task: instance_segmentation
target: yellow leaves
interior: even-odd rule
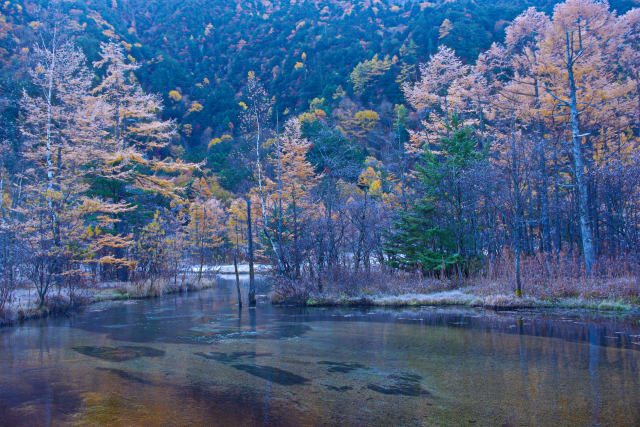
[[[204,256],[204,251],[222,246],[224,242],[223,238],[224,234],[225,213],[219,201],[213,197],[206,200],[199,199],[191,203],[189,207],[189,222],[187,227],[188,239],[192,246],[194,255]]]
[[[209,36],[211,32],[214,28],[214,26],[210,23],[205,27],[204,34],[205,36]]]
[[[294,66],[294,70],[298,70],[304,67],[304,64],[301,62],[296,62]]]
[[[299,22],[296,25],[296,31],[300,29],[306,25],[306,22],[303,20]]]
[[[128,54],[127,57],[127,58],[131,64],[136,63],[136,59],[130,54]]]
[[[379,180],[376,180],[372,181],[369,187],[369,193],[374,196],[376,196],[381,195],[382,191],[381,192],[382,186],[382,182]]]
[[[446,37],[450,32],[453,28],[453,24],[451,22],[448,18],[445,18],[439,28],[439,39],[442,39]]]
[[[208,145],[208,149],[210,149],[214,146],[219,144],[223,141],[222,140],[221,138],[215,138],[211,139]]]
[[[91,238],[99,235],[103,233],[99,226],[92,227],[91,225],[88,225],[85,230],[85,231],[82,236],[84,238]]]
[[[246,103],[241,101],[241,102],[238,103],[238,104],[243,110],[247,110],[248,108],[247,104]]]
[[[254,80],[256,76],[255,77],[255,72],[253,71],[249,71],[248,74],[248,82],[250,82]]]
[[[11,195],[8,193],[0,193],[0,197],[2,200],[1,206],[10,206],[12,202]]]
[[[123,40],[122,39],[121,43],[124,47],[126,51],[131,51],[133,45]]]
[[[191,136],[193,129],[191,124],[183,124],[181,128],[182,128],[182,132],[184,136],[188,138]]]
[[[318,109],[316,109],[312,112],[308,112],[302,113],[299,117],[300,124],[301,123],[309,123],[309,124],[314,122],[317,120],[325,121],[327,120],[327,116],[324,110]]]
[[[125,259],[117,258],[112,255],[107,255],[97,259],[97,262],[102,265],[106,265],[121,266],[129,268],[135,267],[138,264],[134,261],[127,260]]]
[[[307,57],[307,56],[306,52],[303,52],[301,56],[302,61],[306,61]]]
[[[346,91],[343,89],[341,85],[339,85],[336,90],[332,96],[333,99],[336,100],[345,96],[346,95]]]
[[[169,98],[176,102],[180,101],[182,99],[182,95],[176,90],[173,90],[169,92]]]
[[[246,240],[245,237],[245,230],[247,218],[247,212],[246,201],[243,199],[239,198],[232,201],[227,209],[227,218],[226,227],[227,235],[230,241],[237,245],[244,245]]]
[[[35,31],[36,30],[37,30],[41,27],[42,23],[39,21],[32,21],[28,24],[31,29]]]
[[[196,164],[189,163],[185,163],[180,159],[174,161],[170,160],[160,161],[155,161],[151,166],[154,171],[161,171],[166,173],[187,172],[191,171],[200,167],[200,165]]]
[[[319,98],[315,97],[310,103],[310,108],[308,108],[312,111],[320,109],[324,104],[325,102],[325,98]]]
[[[315,122],[316,119],[314,114],[309,113],[305,112],[306,113],[301,114],[299,118],[300,122],[304,124],[304,123],[308,123],[310,124],[314,122]]]
[[[110,29],[106,29],[102,31],[102,34],[107,37],[111,39],[117,39],[117,37],[115,33]]]
[[[313,111],[316,118],[322,121],[326,121],[327,120],[327,116],[324,110],[318,109],[317,109]]]
[[[208,149],[211,149],[212,147],[224,142],[228,142],[233,140],[233,139],[230,135],[226,134],[218,138],[215,138],[211,139],[208,145]]]
[[[377,54],[370,60],[358,63],[350,75],[350,78],[354,86],[354,91],[360,95],[374,79],[385,74],[391,68],[391,62],[388,56],[383,60],[379,60]]]
[[[340,127],[343,133],[352,135],[358,138],[362,138],[376,126],[380,120],[378,113],[372,110],[357,111],[352,117],[348,117],[349,111],[341,113]]]
[[[192,101],[190,108],[188,109],[188,113],[194,112],[198,112],[202,111],[204,107],[198,102],[196,101]]]
[[[205,77],[203,80],[203,84],[206,86],[208,86],[210,83],[209,79]]]
[[[367,132],[374,128],[377,123],[379,122],[380,118],[377,112],[370,110],[364,110],[356,113],[354,118],[356,125],[360,127]]]

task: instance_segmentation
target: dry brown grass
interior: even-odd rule
[[[636,303],[640,295],[640,261],[632,257],[613,260],[602,258],[595,264],[592,276],[587,275],[579,258],[575,255],[561,254],[557,257],[553,256],[546,258],[539,254],[521,258],[521,280],[524,295],[546,299],[575,297],[589,299],[622,299]],[[474,286],[474,292],[483,295],[510,294],[515,292],[516,284],[513,252],[505,251],[500,256],[487,262],[481,273],[468,281]]]
[[[537,305],[544,305],[544,301],[552,303],[561,299],[571,299],[580,300],[582,304],[607,301],[619,301],[636,305],[640,303],[640,261],[632,258],[613,260],[600,259],[590,277],[586,275],[579,258],[565,254],[546,259],[539,255],[521,258],[521,277],[524,299],[514,298],[516,286],[513,252],[504,251],[501,255],[490,260],[472,277],[466,277],[463,281],[422,276],[416,273],[376,270],[369,273],[352,271],[342,268],[336,268],[318,278],[305,277],[295,280],[284,278],[276,278],[274,301],[300,304],[310,300],[318,301],[345,300],[379,300],[383,297],[416,294],[422,295],[457,289],[476,296],[482,305],[493,306],[513,305],[520,301],[537,301]]]

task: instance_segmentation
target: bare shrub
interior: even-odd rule
[[[545,258],[542,254],[521,257],[521,278],[523,285],[523,293],[527,295],[542,298],[580,297],[585,298],[614,298],[635,299],[640,296],[640,262],[632,257],[613,260],[602,257],[597,261],[590,276],[586,274],[580,254],[563,253]],[[489,260],[483,272],[474,280],[476,292],[484,295],[505,294],[512,294],[515,289],[514,255],[512,251],[504,250],[499,256]]]

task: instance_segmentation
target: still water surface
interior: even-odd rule
[[[640,317],[599,317],[589,313],[496,312],[469,309],[420,307],[412,310],[274,307],[264,302],[255,309],[238,310],[233,282],[221,280],[217,289],[150,300],[98,304],[71,318],[51,319],[0,330],[0,425],[475,425],[508,426],[531,425],[640,425]]]

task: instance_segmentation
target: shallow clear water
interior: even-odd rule
[[[71,318],[51,319],[0,330],[0,424],[5,425],[187,425],[554,425],[640,425],[640,344],[639,317],[600,317],[587,313],[496,312],[456,308],[376,309],[306,309],[259,304],[256,309],[238,311],[233,283],[222,281],[217,289],[159,299],[99,304]]]

